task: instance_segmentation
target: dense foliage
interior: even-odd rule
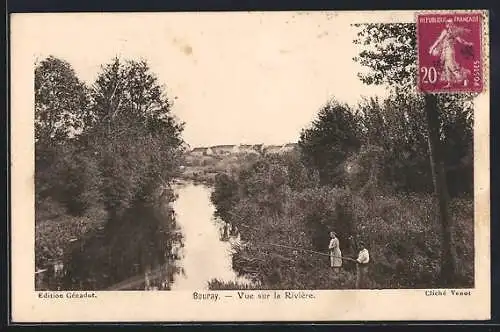
[[[353,263],[347,260],[343,261],[343,270],[338,276],[329,267],[327,252],[330,230],[337,231],[343,257],[354,258],[357,254],[357,242],[362,239],[370,249],[371,258],[368,288],[422,288],[443,286],[439,284],[439,224],[436,219],[437,215],[431,194],[396,192],[388,194],[375,184],[370,183],[369,196],[363,189],[370,181],[369,176],[364,177],[364,184],[359,177],[352,177],[344,171],[346,188],[323,185],[314,176],[308,177],[296,169],[306,169],[296,154],[287,156],[264,157],[249,168],[236,176],[225,175],[218,178],[212,198],[219,215],[238,227],[241,232],[242,245],[236,248],[236,252],[233,256],[233,268],[241,274],[251,278],[264,289],[311,289],[354,288],[356,275]],[[455,223],[456,247],[460,269],[455,287],[469,287],[473,285],[473,204],[469,198],[455,198],[451,205],[451,213]],[[373,150],[363,149],[356,158],[350,161],[352,167],[357,168],[359,173],[370,173],[367,160]],[[237,289],[241,285],[215,281],[210,284],[213,289]]]
[[[130,275],[164,263],[168,247],[165,243],[175,230],[170,207],[163,205],[175,199],[169,184],[177,174],[182,152],[182,124],[171,115],[171,103],[164,94],[164,90],[145,62],[114,60],[105,65],[92,86],[88,87],[78,79],[70,65],[62,60],[50,57],[37,64],[35,71],[36,165],[35,177],[37,234],[36,241],[37,268],[47,267],[51,261],[64,260],[66,267],[66,288],[106,287]]]

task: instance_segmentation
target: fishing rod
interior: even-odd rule
[[[264,245],[268,244],[267,245],[279,247],[296,250],[299,250],[312,253],[321,255],[331,257],[331,255],[328,253],[321,252],[304,248],[277,244],[273,243],[263,243]],[[347,257],[339,256],[333,256],[335,258],[339,258],[345,260],[356,262],[358,260]],[[241,226],[251,229],[258,230],[245,224],[241,224]]]
[[[280,247],[297,250],[300,250],[325,256],[332,257],[329,253],[326,253],[312,250],[298,247],[294,247],[290,246],[282,245],[271,243],[266,243],[269,245],[273,246]],[[344,260],[356,261],[356,260],[351,258],[339,256],[332,256],[335,258],[340,258]]]

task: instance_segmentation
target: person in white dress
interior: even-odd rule
[[[336,236],[336,232],[330,232],[330,237],[331,237],[329,245],[330,259],[330,265],[334,270],[337,274],[339,272],[342,265],[342,254],[340,249],[339,240]]]

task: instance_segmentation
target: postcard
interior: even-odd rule
[[[346,11],[103,13],[17,13],[11,15],[11,258],[12,318],[14,322],[208,322],[436,320],[489,320],[490,314],[489,43],[487,10],[427,10],[423,11]]]

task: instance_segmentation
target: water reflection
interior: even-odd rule
[[[224,221],[214,218],[214,208],[210,200],[210,190],[207,186],[188,183],[178,185],[176,189],[178,197],[173,206],[176,213],[176,221],[183,235],[183,245],[174,246],[174,255],[180,257],[176,264],[181,271],[173,277],[172,290],[189,290],[208,289],[208,282],[213,279],[229,282],[236,282],[247,285],[247,280],[238,276],[232,268],[232,246],[239,241],[239,235],[233,230],[226,229],[228,236],[221,238],[224,233]]]

